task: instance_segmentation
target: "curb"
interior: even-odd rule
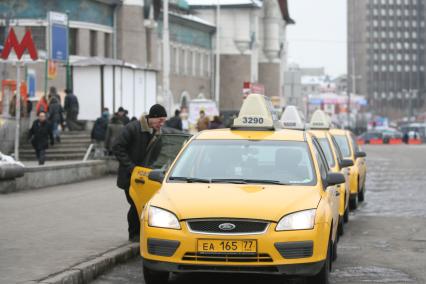
[[[88,260],[73,266],[63,271],[51,275],[43,279],[34,282],[32,283],[53,284],[84,284],[92,281],[115,266],[115,265],[123,263],[139,254],[139,243],[131,243],[115,249],[108,251]]]

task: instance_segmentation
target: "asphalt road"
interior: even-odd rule
[[[426,146],[366,146],[368,166],[367,189],[366,200],[356,211],[351,213],[349,223],[345,228],[345,235],[340,239],[338,251],[338,258],[334,265],[332,276],[332,283],[352,284],[361,283],[426,283],[426,190],[424,186],[426,182]],[[199,275],[173,275],[170,283],[178,284],[182,283],[219,283],[223,284],[232,283],[279,283],[302,283],[305,281],[293,280],[288,280],[278,277],[243,275],[223,275],[219,274]],[[109,273],[98,278],[94,283],[98,284],[115,283],[144,283],[141,266],[141,260],[138,258],[124,265],[118,266]]]

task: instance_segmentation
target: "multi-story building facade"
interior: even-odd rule
[[[272,97],[280,97],[283,102],[284,84],[284,73],[287,55],[286,46],[286,26],[294,22],[289,16],[287,0],[244,0],[242,1],[220,1],[220,20],[217,28],[220,35],[219,39],[220,61],[220,111],[235,111],[239,109],[243,99],[242,92],[244,82],[260,83],[264,86],[266,95]],[[187,0],[197,16],[211,23],[217,24],[217,1]]]
[[[413,114],[423,108],[426,96],[425,82],[426,76],[425,68],[426,62],[425,43],[426,39],[425,26],[425,0],[349,0],[348,6],[348,92],[367,96],[370,108],[379,114],[386,115],[396,118]]]

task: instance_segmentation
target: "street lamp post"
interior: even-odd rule
[[[220,110],[220,0],[217,0],[216,15],[216,56],[215,81],[215,98],[217,105],[217,106]]]
[[[163,0],[163,33],[162,37],[163,43],[163,93],[166,110],[170,113],[171,112],[170,97],[170,48],[169,43],[170,45],[169,32],[169,0]]]

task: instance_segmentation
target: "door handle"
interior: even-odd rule
[[[335,196],[340,196],[340,192],[337,190],[336,189]]]
[[[145,180],[141,179],[135,179],[135,183],[140,184],[145,184]]]

